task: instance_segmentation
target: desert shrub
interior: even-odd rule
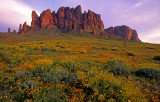
[[[22,85],[22,89],[34,89],[39,85],[37,83],[32,80],[26,80]]]
[[[154,56],[154,58],[152,59],[160,61],[160,56]]]
[[[15,74],[16,79],[17,78],[28,77],[31,75],[29,71],[23,70],[21,71],[17,71]]]
[[[135,73],[137,76],[149,78],[154,79],[160,79],[160,71],[152,68],[142,68],[137,70],[136,69]]]
[[[125,53],[129,56],[134,56],[136,55],[132,52],[127,52]]]
[[[78,74],[77,73],[73,73],[73,74],[69,76],[68,81],[70,85],[76,87],[77,88],[81,87],[81,82],[78,77]]]
[[[49,51],[51,50],[47,47],[41,46],[41,51]]]
[[[84,49],[80,49],[79,52],[80,54],[84,54],[88,52]]]
[[[39,50],[39,47],[36,47],[32,50]]]
[[[11,57],[7,56],[7,54],[3,53],[0,51],[0,59],[1,61],[5,61],[7,63],[11,63],[12,60]]]
[[[66,71],[58,69],[54,69],[52,70],[48,73],[45,73],[43,76],[43,81],[48,82],[54,82],[52,83],[56,84],[60,81],[65,81],[68,77],[69,73]]]
[[[77,64],[75,61],[71,60],[68,60],[61,63],[62,68],[63,67],[68,69],[66,70],[73,71],[74,71],[78,65]]]
[[[13,99],[19,102],[25,102],[26,99],[32,99],[33,98],[33,94],[31,94],[31,90],[33,92],[32,90],[36,89],[38,86],[38,84],[32,80],[28,80],[24,81],[25,82],[21,85],[16,87],[18,88],[16,89],[14,94]]]
[[[12,63],[8,64],[9,69],[10,68],[13,68],[17,66],[16,64]]]
[[[110,73],[111,72],[115,75],[120,75],[127,76],[131,74],[131,73],[128,69],[126,64],[125,61],[121,60],[115,60],[108,62],[105,66],[105,68],[109,68],[110,69]]]
[[[102,47],[102,50],[108,50],[108,48],[106,47]]]
[[[36,67],[35,70],[32,71],[34,77],[36,77],[40,76],[41,77],[43,73],[42,67]]]
[[[114,49],[110,49],[113,51],[118,51],[118,49],[112,48]]]

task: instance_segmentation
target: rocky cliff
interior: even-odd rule
[[[116,35],[122,38],[129,39],[127,40],[132,40],[141,42],[141,41],[138,36],[137,31],[130,28],[127,26],[123,25],[121,26],[111,27],[107,29],[105,29],[105,33],[106,32],[110,34]]]
[[[97,28],[103,30],[104,30],[104,25],[100,15],[95,13],[90,10],[89,9],[87,13],[86,10],[83,14],[82,11],[81,7],[80,5],[75,8],[64,7],[60,7],[56,14],[56,12],[54,10],[52,13],[50,9],[48,9],[46,10],[41,13],[39,17],[36,12],[37,11],[32,11],[32,19],[31,26],[28,26],[25,21],[24,25],[23,23],[23,29],[21,24],[20,23],[19,33],[27,33],[30,29],[34,29],[49,28],[52,26],[55,26],[60,29],[73,30],[81,30],[83,29],[88,30],[92,30],[93,28]]]

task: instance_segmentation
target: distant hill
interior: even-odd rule
[[[123,25],[121,26],[111,27],[107,29],[105,29],[105,32],[110,33],[108,34],[116,35],[129,40],[132,40],[141,42],[142,41],[138,38],[138,34],[137,31],[130,28],[127,26]]]

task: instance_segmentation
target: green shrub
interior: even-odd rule
[[[132,52],[127,52],[125,53],[129,56],[134,56],[136,55]]]
[[[114,51],[118,51],[118,49],[114,49],[116,48],[110,50]]]
[[[140,68],[142,69],[137,69],[139,70],[135,71],[135,73],[137,76],[149,78],[154,79],[160,79],[160,71],[152,68]]]
[[[154,58],[152,59],[160,61],[160,56],[154,56]]]
[[[54,69],[52,70],[48,73],[45,73],[43,76],[43,81],[48,82],[54,82],[52,83],[56,84],[61,81],[65,81],[68,77],[69,73],[66,71],[58,69]]]
[[[65,68],[67,68],[67,70],[72,71],[74,71],[78,65],[77,64],[76,62],[72,60],[67,60],[69,61],[65,61],[61,63],[61,66]]]
[[[28,77],[31,75],[29,71],[23,70],[21,71],[17,71],[15,74],[16,79],[17,78]]]
[[[78,77],[78,74],[77,73],[73,73],[73,74],[69,76],[68,81],[70,85],[76,87],[77,88],[81,87],[81,82]]]
[[[8,64],[9,69],[10,68],[13,68],[17,66],[16,64],[12,63]]]
[[[36,67],[35,70],[32,71],[34,77],[36,77],[40,76],[41,77],[43,73],[43,71],[41,67]]]
[[[49,51],[51,50],[47,47],[41,46],[41,51]]]
[[[7,63],[11,63],[12,61],[12,59],[8,56],[7,55],[7,54],[0,52],[0,61],[5,61]]]
[[[32,80],[27,80],[23,83],[22,88],[23,90],[24,88],[27,89],[34,89],[39,85],[37,83]]]
[[[115,60],[108,62],[105,66],[105,68],[109,68],[110,69],[110,73],[111,72],[115,75],[120,75],[127,76],[131,74],[131,73],[128,69],[126,64],[125,61],[121,60]]]

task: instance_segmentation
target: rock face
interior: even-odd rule
[[[105,33],[106,32],[110,34],[116,35],[123,38],[130,40],[138,41],[141,42],[141,41],[138,37],[137,31],[130,28],[127,26],[123,25],[121,26],[111,27],[107,29],[105,29]]]
[[[31,26],[32,28],[36,28],[40,27],[40,19],[35,11],[32,11],[32,19]]]
[[[97,28],[103,30],[104,30],[104,25],[101,19],[101,17],[100,15],[95,13],[90,10],[89,9],[87,13],[86,10],[83,14],[82,11],[81,7],[80,5],[75,8],[64,7],[60,7],[57,12],[57,14],[54,10],[52,13],[50,9],[48,9],[46,10],[41,13],[39,17],[36,12],[37,11],[32,11],[32,18],[31,27],[29,27],[25,22],[23,25],[23,30],[21,25],[20,24],[19,33],[30,31],[27,29],[38,29],[45,28],[49,29],[51,26],[55,26],[60,29],[71,30],[81,30],[79,29],[92,30],[93,28]]]
[[[51,12],[51,11],[52,10],[48,9],[44,11],[43,11],[40,16],[40,20],[41,28],[46,28],[47,26],[54,25],[53,18]]]

